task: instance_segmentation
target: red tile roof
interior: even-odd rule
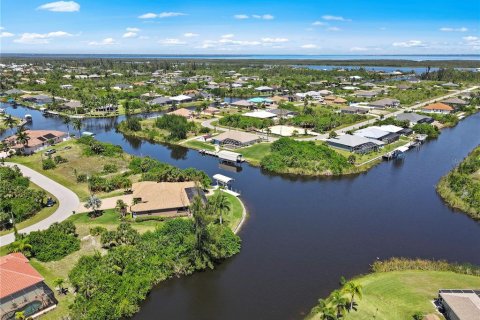
[[[6,256],[0,257],[0,300],[21,290],[41,282],[45,279],[29,264],[29,260],[21,253],[13,253]]]
[[[432,110],[439,110],[452,111],[455,109],[450,106],[446,104],[438,102],[424,107],[423,109]]]

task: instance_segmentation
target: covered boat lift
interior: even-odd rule
[[[242,155],[238,153],[230,151],[224,150],[222,150],[217,153],[218,158],[222,161],[230,162],[235,163],[239,162],[243,162],[244,160]]]

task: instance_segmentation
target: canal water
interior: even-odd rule
[[[444,205],[434,190],[438,180],[480,143],[480,113],[461,120],[457,127],[444,130],[437,140],[426,143],[417,150],[409,151],[402,162],[384,162],[364,174],[350,177],[314,179],[272,175],[245,164],[239,173],[220,168],[216,158],[200,156],[198,152],[177,147],[170,147],[127,138],[114,130],[121,118],[85,120],[85,131],[95,132],[98,139],[121,145],[129,153],[156,158],[183,168],[194,167],[211,174],[220,173],[235,178],[234,188],[239,189],[250,213],[249,219],[240,234],[243,242],[241,253],[218,266],[213,270],[163,282],[151,293],[134,319],[301,319],[320,297],[324,297],[332,290],[338,287],[338,281],[341,276],[349,277],[368,272],[370,264],[377,259],[384,259],[395,256],[428,258],[480,264],[480,224]],[[32,128],[66,130],[60,118],[46,118],[34,110],[8,107],[6,112],[22,118],[27,112],[33,116]]]

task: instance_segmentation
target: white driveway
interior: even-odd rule
[[[43,220],[35,224],[20,230],[19,233],[28,233],[34,231],[47,229],[52,224],[55,222],[61,222],[71,216],[73,211],[79,207],[80,201],[77,195],[72,191],[38,172],[31,169],[23,165],[8,162],[4,165],[11,166],[18,166],[24,176],[29,177],[31,181],[56,197],[59,202],[59,207],[54,213]],[[14,242],[14,234],[11,233],[0,237],[0,247]]]

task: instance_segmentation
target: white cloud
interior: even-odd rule
[[[476,50],[480,49],[480,38],[476,36],[467,36],[462,38],[465,42],[465,45],[470,46],[474,49]]]
[[[220,37],[222,38],[233,38],[234,36],[234,34],[225,34]]]
[[[31,44],[48,44],[52,38],[68,37],[73,35],[72,34],[62,31],[55,31],[57,32],[52,32],[43,34],[35,33],[23,33],[20,38],[14,40],[14,42],[20,43]]]
[[[368,48],[362,47],[354,47],[350,48],[350,52],[351,51],[357,52],[368,51]]]
[[[184,32],[183,36],[188,38],[200,36],[198,35],[200,34],[189,32],[185,33]]]
[[[157,14],[153,13],[146,13],[142,15],[141,15],[137,18],[144,19],[165,18],[172,17],[183,16],[187,15],[187,14],[179,12],[162,12]]]
[[[14,35],[13,33],[7,32],[0,32],[0,38],[13,37]]]
[[[93,41],[88,43],[89,45],[94,46],[105,46],[114,45],[118,43],[112,38],[106,38],[99,42],[95,41]]]
[[[42,5],[37,8],[39,10],[44,10],[56,12],[76,12],[80,10],[80,6],[77,2],[73,1],[55,1],[57,2],[53,2],[47,3]]]
[[[163,45],[169,45],[167,46],[174,45],[183,45],[187,43],[178,39],[172,38],[168,38],[159,41],[157,42]]]
[[[262,42],[269,43],[282,43],[287,42],[290,40],[286,38],[261,38]]]
[[[467,32],[468,30],[469,29],[465,27],[455,28],[447,27],[443,27],[439,29],[440,31],[445,32]]]
[[[233,18],[242,20],[244,19],[248,19],[249,17],[248,15],[242,14],[237,14],[233,16],[235,17]]]
[[[0,30],[4,30],[5,28],[4,27],[0,27]]]
[[[325,22],[319,21],[315,21],[311,24],[314,26],[325,26],[328,24]]]
[[[133,27],[127,27],[126,30],[130,32],[139,32],[140,30],[139,28]]]
[[[325,15],[323,15],[322,18],[323,20],[332,21],[351,21],[351,19],[347,19],[341,16]]]
[[[419,40],[407,40],[409,41],[399,42],[394,42],[392,45],[395,47],[411,48],[414,47],[426,47],[426,44],[423,42]]]
[[[301,46],[301,48],[306,49],[312,49],[317,48],[317,45],[313,44],[305,44]]]
[[[252,15],[253,18],[267,20],[273,20],[274,18],[274,16],[270,14],[265,14],[261,15]]]
[[[327,28],[328,31],[332,31],[336,32],[337,31],[341,31],[341,29],[337,27],[331,27]]]
[[[262,43],[259,41],[241,40],[235,40],[228,38],[222,38],[217,42],[221,44],[243,46],[254,46],[259,45]]]
[[[138,36],[139,35],[135,32],[127,32],[123,34],[122,37],[125,38],[134,38]]]
[[[467,37],[463,37],[463,40],[468,41],[466,42],[476,41],[480,39],[479,37],[475,36],[465,36]]]

